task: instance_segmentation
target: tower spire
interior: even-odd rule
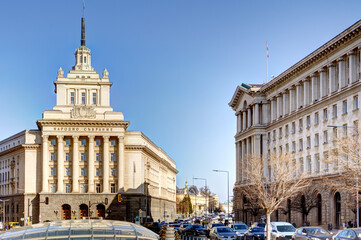
[[[86,18],[82,17],[82,21],[81,32],[81,46],[85,46],[85,19]]]

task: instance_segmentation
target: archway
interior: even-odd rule
[[[339,192],[336,192],[334,197],[335,213],[335,228],[339,229],[341,225],[341,196]]]
[[[102,218],[104,219],[105,217],[105,206],[102,204],[98,204],[96,208],[97,208],[97,217]]]
[[[80,219],[85,218],[89,217],[88,216],[88,206],[85,204],[81,204],[79,207],[79,215]]]
[[[322,225],[322,198],[321,194],[318,194],[317,197],[317,215],[318,225]]]
[[[63,204],[65,205],[62,205],[62,220],[70,220],[71,218],[71,206],[67,204]]]

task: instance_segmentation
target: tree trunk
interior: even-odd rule
[[[266,238],[267,240],[271,240],[271,226],[270,222],[271,214],[267,212],[266,215],[266,234],[267,234]]]

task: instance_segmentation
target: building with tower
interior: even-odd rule
[[[104,70],[101,77],[92,67],[90,50],[85,43],[85,21],[82,17],[81,46],[75,51],[75,64],[67,74],[60,68],[55,82],[56,104],[53,109],[44,111],[42,119],[37,121],[38,129],[22,131],[0,142],[0,198],[5,204],[5,221],[29,221],[33,223],[65,219],[78,219],[92,217],[100,217],[108,219],[133,221],[137,216],[143,218],[169,221],[175,218],[176,204],[176,164],[161,148],[156,145],[140,131],[127,131],[128,123],[121,112],[114,111],[110,104],[110,89],[112,85],[110,81],[108,71]],[[0,213],[0,220],[3,221],[3,217]]]

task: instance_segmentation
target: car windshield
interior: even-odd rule
[[[213,222],[212,227],[221,226],[225,226],[221,223],[214,223]]]
[[[193,225],[193,228],[204,228],[200,225]]]
[[[238,225],[234,225],[234,229],[237,230],[247,230],[248,228],[246,225],[242,224]]]
[[[252,229],[252,232],[264,232],[264,228],[258,227],[256,227]]]
[[[228,227],[218,227],[217,230],[219,233],[232,232],[232,230]]]
[[[265,223],[257,223],[257,226],[260,227],[264,228],[265,227]]]
[[[295,232],[296,229],[291,225],[279,225],[281,226],[276,226],[278,231],[281,232]]]
[[[311,228],[307,229],[307,232],[312,235],[321,235],[330,234],[329,232],[321,228]]]

